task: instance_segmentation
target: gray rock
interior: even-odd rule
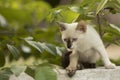
[[[108,69],[102,68],[90,69],[78,70],[74,76],[72,78],[68,77],[65,71],[65,70],[60,69],[56,70],[58,77],[57,75],[58,79],[59,80],[120,80],[120,66],[116,67],[116,69]]]
[[[23,72],[18,76],[12,75],[11,75],[9,79],[10,80],[34,80],[32,77],[27,74]]]

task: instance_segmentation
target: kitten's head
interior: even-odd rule
[[[69,23],[57,22],[57,24],[58,24],[62,35],[62,39],[66,47],[71,50],[72,49],[73,49],[79,40],[84,37],[85,33],[86,33],[86,29],[87,27],[84,21],[80,21],[80,22],[73,23],[67,24]]]

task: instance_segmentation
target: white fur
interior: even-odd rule
[[[98,57],[98,52],[99,54],[100,55],[103,62],[106,68],[115,68],[115,65],[112,63],[111,63],[109,59],[106,51],[104,47],[103,43],[98,34],[92,26],[88,25],[87,24],[87,28],[86,32],[83,32],[79,30],[76,30],[76,27],[78,23],[72,23],[70,24],[64,23],[66,28],[67,29],[61,32],[62,34],[62,38],[65,45],[67,43],[64,40],[64,38],[70,37],[73,38],[78,38],[78,40],[74,42],[73,42],[71,50],[73,51],[72,56],[70,56],[70,64],[69,66],[77,65],[76,61],[77,59],[74,58],[74,59],[71,57],[77,54],[79,54],[79,60],[81,61],[90,62],[95,63],[97,61]],[[76,64],[74,64],[75,62]]]

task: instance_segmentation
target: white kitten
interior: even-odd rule
[[[99,36],[98,34],[92,26],[88,25],[83,21],[79,21],[81,22],[72,23],[68,24],[69,23],[58,22],[58,24],[59,24],[62,36],[62,39],[65,45],[68,50],[72,51],[72,53],[70,55],[70,63],[68,67],[66,68],[68,73],[72,73],[76,71],[78,62],[78,60],[82,62],[85,62],[96,63],[96,62],[98,59],[98,54],[99,54],[105,66],[105,68],[110,69],[112,69],[116,67],[115,64],[111,63],[109,59],[106,51],[102,41]]]

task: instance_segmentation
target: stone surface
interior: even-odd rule
[[[65,71],[65,70],[60,69],[56,70],[57,74],[58,74],[57,78],[59,79],[57,80],[120,80],[120,66],[119,66],[117,67],[115,68],[117,69],[108,69],[102,68],[90,69],[78,70],[75,75],[71,78],[68,77]]]
[[[21,73],[18,77],[14,75],[11,75],[9,79],[10,80],[34,80],[32,77],[27,74],[23,72],[24,73]]]
[[[101,68],[91,69],[77,70],[76,74],[71,78],[67,76],[66,71],[62,69],[55,69],[55,71],[57,74],[57,80],[120,80],[120,66],[119,66],[115,69],[109,69]],[[15,75],[11,75],[9,79],[10,80],[34,80],[34,79],[25,73],[24,72],[22,73],[17,77]]]

